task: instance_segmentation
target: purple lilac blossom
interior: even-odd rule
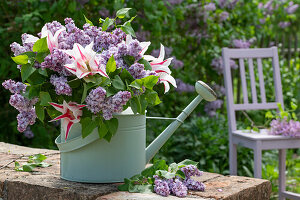
[[[184,172],[185,175],[188,180],[191,176],[200,176],[204,173],[203,172],[199,170],[196,166],[192,165],[188,165],[186,166],[181,168],[180,170],[183,172]]]
[[[227,6],[227,8],[232,9],[234,9],[236,5],[239,1],[240,0],[232,0]]]
[[[249,41],[247,41],[235,39],[234,41],[233,39],[233,46],[237,48],[249,48],[251,44]]]
[[[181,79],[176,79],[177,88],[175,90],[180,93],[187,92],[194,92],[195,90],[194,86],[189,84],[184,83]]]
[[[55,90],[57,95],[64,95],[71,96],[72,94],[72,88],[68,85],[68,81],[66,77],[62,76],[59,77],[55,75],[51,75],[50,79],[50,83],[54,86],[55,86]]]
[[[73,74],[67,70],[64,66],[66,64],[68,64],[73,61],[61,50],[54,48],[52,52],[52,54],[47,55],[44,60],[45,61],[41,63],[41,68],[43,69],[48,68],[59,73],[59,74],[65,76],[69,76]]]
[[[189,179],[185,179],[183,182],[186,187],[190,190],[198,191],[202,191],[202,193],[205,189],[205,185],[201,182],[194,180],[191,178],[187,178]]]
[[[103,107],[104,100],[106,95],[106,91],[105,89],[101,87],[97,87],[97,88],[92,90],[88,95],[85,100],[87,104],[87,108],[93,113],[95,114],[99,112]]]
[[[219,16],[221,21],[223,21],[227,20],[228,16],[229,18],[229,13],[225,11],[224,11],[219,15],[221,16]]]
[[[180,60],[176,59],[176,57],[173,57],[172,61],[171,62],[173,66],[174,69],[179,69],[183,67],[184,65],[184,63]]]
[[[146,71],[144,69],[144,65],[139,63],[136,63],[132,65],[128,68],[128,72],[132,75],[134,79],[140,79],[145,77],[146,75]]]
[[[188,191],[187,187],[178,179],[175,179],[173,183],[171,184],[172,186],[172,194],[176,195],[178,197],[186,197],[187,195],[187,189]]]
[[[141,31],[136,32],[136,36],[139,41],[145,41],[149,39],[147,38],[150,38],[151,33],[148,31],[143,31],[139,30]]]
[[[38,100],[37,98],[32,98],[34,99],[30,100],[21,95],[21,94],[16,93],[12,95],[11,94],[9,102],[11,106],[12,106],[20,112],[25,111],[31,110],[34,104],[36,104]]]
[[[208,3],[208,4],[204,6],[204,9],[207,11],[212,11],[216,10],[216,7],[214,3]]]
[[[226,88],[220,85],[216,84],[211,87],[215,90],[213,91],[216,91],[217,95],[220,97],[224,96],[226,92],[225,89]]]
[[[99,15],[102,17],[111,17],[109,15],[110,13],[108,9],[104,8],[102,8],[102,9],[98,11]]]
[[[269,133],[272,135],[288,135],[289,131],[289,123],[285,120],[287,119],[282,120],[278,119],[274,119],[276,120],[272,120],[270,124],[271,128]]]
[[[29,125],[33,125],[35,123],[36,117],[35,109],[33,107],[32,109],[28,111],[24,111],[20,112],[17,116],[18,125],[17,128],[19,132],[24,132],[28,126]]]
[[[286,7],[286,11],[288,14],[292,14],[298,9],[299,5],[298,4],[294,4],[291,0],[290,4],[291,3],[287,9]]]
[[[227,2],[227,0],[219,0],[218,3],[218,5],[221,7],[219,8],[224,8]]]
[[[26,138],[30,139],[34,137],[34,133],[31,131],[30,127],[27,127],[25,131],[24,130],[23,134]]]
[[[223,104],[223,100],[218,99],[212,102],[209,102],[205,105],[204,110],[208,116],[212,117],[216,116],[216,110],[221,108]]]
[[[218,74],[222,74],[223,72],[224,67],[223,63],[223,59],[220,57],[218,58],[214,58],[211,63],[212,67]],[[233,69],[237,69],[238,67],[238,66],[234,60],[230,59],[230,67]]]
[[[113,116],[113,113],[119,113],[123,111],[123,106],[128,102],[131,97],[131,93],[127,91],[119,91],[118,93],[105,99],[104,102],[102,110],[103,114],[103,118],[106,120],[110,120]]]
[[[162,196],[166,196],[165,197],[169,195],[170,193],[170,189],[167,182],[159,179],[156,179],[154,182],[154,192]]]
[[[26,85],[21,82],[16,82],[13,80],[9,79],[9,80],[4,81],[2,84],[3,87],[8,90],[12,93],[14,94],[15,93],[21,93],[25,92],[27,85]]]
[[[300,137],[300,121],[296,121],[290,120],[289,123],[289,136],[294,137]]]
[[[291,23],[289,22],[279,22],[278,26],[283,29],[284,29],[291,25]]]

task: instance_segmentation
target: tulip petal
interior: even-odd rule
[[[142,49],[140,53],[143,57],[144,54],[147,50],[151,43],[152,42],[140,42],[140,47],[141,45]]]

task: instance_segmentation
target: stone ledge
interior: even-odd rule
[[[9,144],[0,142],[0,200],[15,200],[19,199],[38,200],[58,199],[69,200],[81,199],[79,200],[127,200],[131,199],[152,200],[174,200],[179,198],[172,196],[167,197],[162,197],[155,194],[145,194],[122,192],[117,191],[117,184],[88,184],[71,182],[60,179],[59,172],[59,152],[54,150],[36,149]],[[202,181],[206,184],[206,192],[198,192],[190,191],[186,200],[190,200],[194,199],[201,200],[217,200],[221,199],[228,200],[265,200],[270,198],[271,190],[271,183],[266,180],[234,176],[227,176],[211,173],[204,173],[204,175],[196,179]],[[27,160],[23,158],[19,159],[21,155],[32,155],[40,153],[44,154],[48,157],[46,161],[53,166],[46,168],[38,168],[33,173],[23,172],[17,172],[13,170],[14,164],[13,162],[16,158],[21,164]]]

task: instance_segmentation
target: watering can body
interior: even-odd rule
[[[79,182],[100,183],[123,182],[124,178],[129,178],[141,172],[152,158],[168,139],[203,99],[210,101],[215,100],[215,94],[205,83],[197,81],[196,86],[196,90],[199,94],[167,128],[146,148],[146,115],[135,114],[129,109],[121,113],[113,114],[118,120],[119,125],[116,133],[109,142],[100,139],[96,128],[91,134],[84,138],[81,137],[81,126],[79,123],[73,126],[69,133],[70,137],[65,141],[59,136],[55,141],[61,153],[61,178],[66,180]],[[61,133],[63,136],[64,129]]]

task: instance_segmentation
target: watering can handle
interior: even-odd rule
[[[171,123],[151,144],[146,148],[146,162],[148,163],[153,157],[156,153],[163,145],[175,131],[191,113],[203,99],[210,102],[216,100],[216,95],[214,91],[207,85],[203,82],[201,81],[197,81],[195,85],[196,92],[199,94],[181,113],[176,119],[176,120]]]

